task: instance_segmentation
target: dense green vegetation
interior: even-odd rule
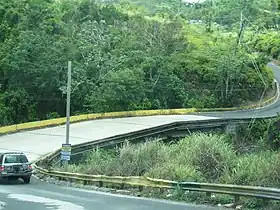
[[[194,18],[183,14],[199,14],[200,8],[204,8],[203,17],[207,16],[212,7],[203,6],[191,7],[180,4],[176,1],[158,1],[154,4],[150,1],[134,1],[130,3],[126,1],[116,1],[116,3],[97,3],[100,1],[80,0],[67,0],[63,1],[45,0],[5,0],[0,2],[0,125],[4,125],[61,116],[65,116],[65,92],[67,68],[67,60],[73,60],[71,107],[72,114],[91,112],[97,112],[188,107],[223,107],[236,106],[247,101],[259,100],[265,89],[269,92],[273,78],[271,70],[265,67],[267,60],[262,54],[254,55],[245,48],[237,46],[236,36],[225,35],[226,27],[212,27],[211,32],[205,33],[205,24],[189,24],[189,19]],[[250,44],[251,50],[274,54],[276,49],[271,48],[267,49],[262,45],[254,48]],[[256,61],[260,73],[253,64],[252,60]],[[236,30],[232,27],[232,31],[236,34]],[[194,13],[190,11],[196,9]]]
[[[260,52],[264,53],[274,59],[280,60],[280,36],[279,32],[275,31],[270,31],[272,32],[262,34],[257,37],[253,40],[252,41],[252,45],[254,45],[254,48],[258,50]]]
[[[202,3],[184,4],[178,0],[112,0],[107,2],[95,0],[1,0],[0,5],[0,126],[23,122],[65,116],[67,60],[73,60],[71,103],[71,114],[94,112],[191,107],[224,107],[237,106],[245,102],[259,100],[265,92],[269,93],[272,86],[273,76],[271,70],[264,66],[271,59],[279,59],[280,49],[279,22],[280,0],[207,0]],[[248,130],[248,126],[239,128],[242,134],[234,141],[228,135],[212,134],[195,134],[185,138],[176,144],[167,145],[160,142],[145,143],[140,145],[127,144],[115,151],[95,150],[86,157],[85,163],[77,166],[71,165],[67,170],[98,174],[117,175],[143,175],[167,179],[271,186],[280,187],[278,150],[280,146],[279,123],[265,120]],[[259,203],[254,203],[250,200],[247,204],[256,208]],[[188,199],[199,197],[189,194]],[[181,197],[176,193],[175,199]]]
[[[188,181],[218,183],[275,187],[280,187],[280,166],[279,145],[280,139],[279,120],[264,120],[255,122],[252,126],[245,125],[240,127],[237,138],[232,138],[228,135],[216,133],[209,134],[195,133],[182,139],[174,144],[174,142],[166,144],[161,141],[155,141],[137,144],[126,143],[121,147],[114,150],[96,149],[86,154],[83,161],[77,164],[73,164],[62,169],[67,171],[91,174],[119,175],[124,176],[145,176],[180,181]],[[175,190],[170,198],[175,199],[181,199],[187,201],[203,202],[210,199],[212,204],[232,202],[230,196],[218,196],[215,198],[208,198],[201,194],[191,193],[178,195]],[[254,209],[279,209],[279,206],[272,202],[255,201],[254,199],[245,200],[245,206]],[[166,198],[170,192],[167,192],[162,195],[155,194],[152,196],[162,196]]]
[[[218,24],[228,28],[235,27],[239,27],[240,21],[243,21],[246,25],[250,27],[254,27],[259,29],[268,28],[275,28],[279,27],[280,19],[280,15],[279,11],[280,7],[280,3],[279,0],[235,0],[231,1],[227,0],[206,0],[199,4],[189,4],[189,7],[186,9],[191,12],[188,13],[189,18],[195,19],[199,19],[203,20],[208,23],[210,22]]]

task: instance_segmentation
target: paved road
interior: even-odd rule
[[[32,184],[26,185],[22,184],[19,182],[11,184],[1,183],[0,188],[0,210],[45,210],[49,209],[66,210],[125,210],[179,210],[216,210],[221,208],[208,207],[206,206],[196,206],[183,203],[166,201],[154,199],[148,199],[129,196],[119,195],[80,189],[68,187],[64,187],[46,183],[33,179]],[[5,206],[1,208],[1,203]]]
[[[173,203],[165,201],[143,199],[124,196],[119,196],[91,191],[84,191],[73,188],[68,188],[50,184],[44,183],[38,180],[33,179],[30,185],[0,183],[0,210],[15,210],[19,209],[38,210],[51,209],[66,210],[89,210],[93,209],[120,210],[152,210],[161,209],[186,210],[199,209],[204,210],[219,209],[201,206],[196,206],[179,203]],[[204,113],[196,115],[164,116],[139,117],[115,119],[107,119],[84,122],[71,125],[71,129],[70,140],[72,144],[76,144],[124,133],[143,129],[180,120],[193,120],[214,118],[239,117],[271,116],[280,111],[280,101],[273,105],[256,111],[240,111],[212,113]],[[61,143],[63,143],[65,138],[65,126],[41,129],[34,131],[23,132],[0,137],[0,151],[6,151],[17,150],[26,152],[31,161],[46,153],[50,152],[60,147]],[[276,79],[280,82],[280,72],[277,66],[270,64],[274,71]]]
[[[91,141],[116,135],[134,131],[177,121],[179,120],[186,121],[210,119],[215,117],[210,117],[187,115],[173,115],[171,116],[159,116],[137,117],[130,118],[108,119],[95,120],[72,124],[71,126],[70,141],[72,144],[76,144]],[[48,128],[25,132],[17,133],[0,137],[0,151],[24,151],[30,160],[31,161],[35,160],[42,155],[55,150],[60,147],[62,142],[65,141],[65,126]]]
[[[254,110],[234,111],[221,112],[203,113],[197,115],[199,115],[215,117],[222,118],[252,118],[257,117],[257,118],[261,117],[265,117],[276,116],[279,111],[280,114],[280,100],[277,101],[277,102],[272,105],[268,107],[264,107],[259,109]],[[279,83],[280,85],[280,68],[274,64],[273,63],[269,63],[268,65],[271,69],[272,68],[275,78]]]
[[[166,210],[170,209],[177,210],[207,210],[220,209],[203,206],[199,206],[156,200],[143,199],[124,196],[120,196],[92,191],[84,191],[73,188],[59,186],[42,182],[33,178],[30,185],[0,183],[0,210],[16,210],[20,209],[27,210],[39,210],[51,209],[66,210],[90,210],[94,209],[107,210],[155,210],[159,209]],[[126,118],[118,119],[104,119],[72,124],[71,129],[70,140],[72,144],[76,144],[120,134],[143,129],[180,120],[199,120],[213,118],[209,117],[186,115],[172,116],[158,116]],[[48,128],[2,136],[0,138],[0,151],[23,151],[27,154],[28,158],[32,161],[36,159],[40,156],[59,148],[65,139],[65,126]]]

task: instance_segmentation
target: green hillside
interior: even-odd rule
[[[102,3],[98,1],[84,0],[65,0],[61,1],[47,0],[5,0],[0,2],[0,125],[4,125],[61,116],[65,116],[67,61],[72,59],[73,65],[72,79],[71,108],[72,114],[91,112],[101,112],[146,109],[153,109],[191,107],[224,107],[237,106],[247,101],[255,101],[259,100],[264,91],[269,91],[272,85],[273,78],[271,70],[264,67],[268,60],[261,54],[254,56],[245,48],[236,44],[236,31],[233,31],[234,36],[225,36],[226,28],[217,27],[210,33],[205,32],[205,24],[189,24],[188,17],[183,15],[177,15],[177,1],[164,1],[157,3],[171,8],[175,5],[175,10],[166,9],[152,12],[150,8],[143,5],[122,1],[115,3]],[[260,73],[256,69],[252,61],[257,63]],[[253,51],[259,50],[250,45]],[[189,9],[183,5],[183,9]]]

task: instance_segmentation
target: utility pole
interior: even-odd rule
[[[243,33],[245,26],[243,16],[243,11],[241,11],[240,18],[240,29],[238,35],[237,41],[237,45],[240,45]]]
[[[245,19],[243,17],[243,11],[241,11],[240,18],[240,27],[237,38],[236,45],[236,46],[234,51],[235,55],[238,47],[241,43],[242,37],[244,33],[245,25]]]
[[[210,0],[210,8],[207,21],[206,32],[211,32],[212,28],[213,14],[214,9],[213,8],[214,4],[213,0]]]
[[[70,124],[70,102],[71,86],[71,61],[68,61],[68,68],[67,85],[67,96],[66,113],[66,119],[67,117],[66,122],[66,144],[69,144],[69,140]]]
[[[65,167],[66,166],[67,166],[71,156],[71,147],[69,139],[70,127],[70,102],[71,84],[71,61],[68,61],[68,66],[67,83],[67,95],[66,112],[66,139],[65,144],[62,144],[61,153],[61,158],[62,164],[64,160]]]

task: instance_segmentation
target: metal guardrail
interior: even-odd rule
[[[223,184],[198,183],[192,182],[180,182],[167,180],[148,178],[150,177],[136,176],[125,177],[117,176],[93,175],[64,172],[47,170],[42,168],[35,165],[35,168],[41,173],[49,176],[67,180],[72,181],[82,181],[86,184],[90,183],[98,183],[99,187],[103,187],[104,183],[111,184],[119,184],[121,189],[125,185],[133,187],[138,187],[141,192],[144,187],[166,189],[179,189],[185,191],[189,191],[206,192],[209,196],[209,193],[226,194],[233,195],[235,199],[235,203],[238,203],[240,199],[240,196],[249,197],[262,198],[276,200],[280,200],[280,189],[263,187],[233,185]]]
[[[128,177],[97,175],[92,175],[55,171],[50,169],[52,164],[58,159],[60,158],[60,150],[58,150],[42,158],[35,163],[34,167],[39,173],[53,177],[74,181],[81,181],[85,184],[90,183],[97,183],[101,188],[104,184],[116,184],[122,186],[127,185],[133,187],[138,187],[141,192],[144,187],[166,189],[180,189],[186,191],[193,191],[204,192],[211,195],[211,193],[226,194],[233,195],[235,203],[238,203],[240,196],[280,200],[280,189],[272,188],[249,186],[230,185],[222,184],[199,183],[191,182],[179,182],[167,180],[155,179],[147,177],[135,176]],[[200,126],[214,123],[219,123],[219,125],[226,125],[231,122],[236,123],[245,123],[249,120],[239,119],[212,119],[208,120],[202,120],[193,122],[187,121],[176,122],[129,133],[90,142],[88,142],[72,146],[72,152],[76,154],[86,151],[91,150],[95,147],[104,147],[119,144],[127,140],[135,142],[142,138],[149,137],[153,135],[161,135],[185,126],[186,128],[191,126],[195,128],[195,122],[197,126]]]

